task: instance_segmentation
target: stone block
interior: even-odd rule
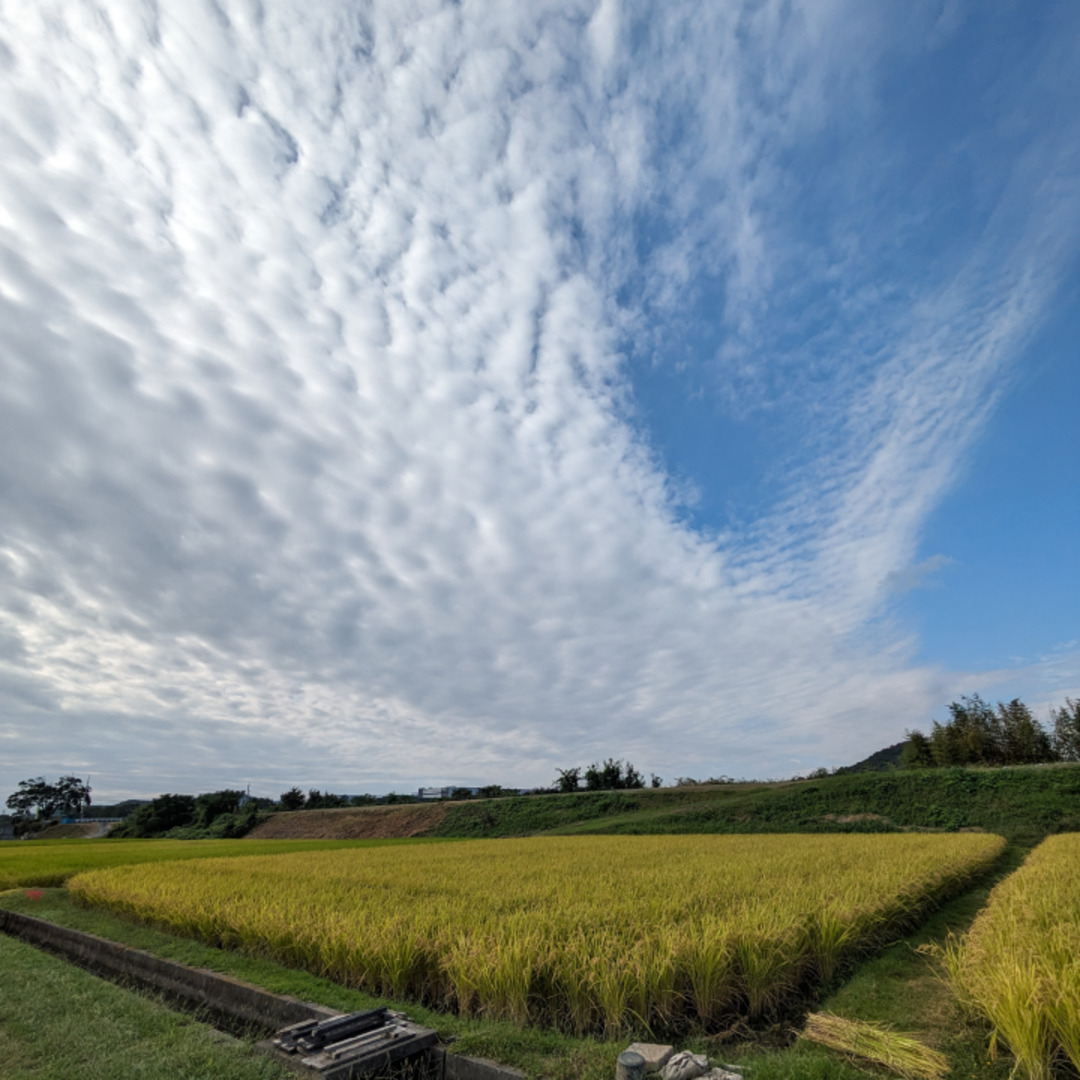
[[[638,1043],[633,1043],[627,1049],[641,1055],[645,1061],[645,1073],[652,1073],[659,1072],[674,1054],[674,1047],[669,1045]]]

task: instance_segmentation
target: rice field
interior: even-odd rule
[[[950,981],[959,999],[993,1024],[992,1050],[1002,1041],[1015,1057],[1019,1074],[1032,1080],[1049,1080],[1054,1062],[1064,1057],[1080,1072],[1080,833],[1048,837],[1028,858],[1023,866],[994,889],[986,907],[978,916],[967,934],[944,953]]]
[[[345,841],[251,840],[247,839],[178,841],[174,840],[81,839],[74,841],[6,841],[0,844],[0,890],[27,887],[51,887],[63,885],[73,875],[92,869],[149,862],[196,859],[212,856],[242,856],[310,850],[323,850],[401,842],[397,841]]]
[[[736,1014],[754,1018],[779,1010],[786,996],[809,980],[828,980],[845,959],[876,944],[986,869],[1005,846],[1000,837],[982,834],[617,837],[587,836],[463,842],[128,866],[80,874],[68,883],[75,898],[186,936],[266,957],[393,998],[419,1000],[460,1012],[610,1035],[632,1027],[665,1030],[692,1024],[711,1029]]]

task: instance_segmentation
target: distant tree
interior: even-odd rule
[[[655,789],[662,787],[663,783],[662,778],[655,773],[651,773],[650,778],[650,786]]]
[[[137,837],[151,837],[173,829],[193,825],[195,821],[196,811],[196,801],[193,796],[178,794],[164,794],[139,807],[111,832],[110,836]]]
[[[593,762],[584,772],[586,791],[620,790],[640,788],[644,786],[643,778],[633,765],[628,762],[624,764],[621,760],[607,758],[601,766]]]
[[[358,807],[374,805],[377,801],[375,796],[368,794],[362,794],[351,797],[350,802],[350,806]]]
[[[568,793],[577,791],[579,787],[581,776],[581,769],[576,767],[569,769],[562,769],[558,770],[559,775],[556,783],[559,792],[564,793]]]
[[[1055,752],[1062,761],[1076,762],[1080,760],[1080,699],[1075,701],[1066,697],[1066,705],[1051,710],[1050,717],[1053,725],[1052,740]]]
[[[930,737],[930,749],[935,765],[941,767],[977,764],[1006,764],[999,719],[994,710],[976,694],[970,698],[962,697],[960,702],[952,702],[949,707],[951,719],[943,725],[934,720]]]
[[[916,731],[910,732],[902,753],[902,764],[904,768],[986,765],[994,766],[1032,764],[1058,760],[1057,742],[1035,718],[1028,707],[1018,699],[992,707],[977,695],[949,704],[950,720],[943,724],[934,720],[929,738]]]
[[[50,817],[54,813],[56,804],[56,789],[41,777],[19,781],[18,790],[7,798],[5,805],[14,812],[13,816],[18,820],[26,820],[32,817]]]
[[[310,789],[305,804],[305,809],[328,809],[344,807],[349,805],[349,800],[347,796],[333,794],[329,792],[323,793],[318,789]]]
[[[1002,744],[1006,764],[1032,764],[1054,761],[1057,757],[1049,734],[1034,717],[1029,708],[1018,699],[1014,699],[1006,705],[999,702],[997,709]]]
[[[907,739],[904,744],[901,756],[901,769],[915,769],[931,767],[935,764],[930,741],[927,736],[920,731],[916,729],[906,732]]]
[[[225,789],[217,792],[203,794],[196,797],[195,802],[195,818],[194,823],[197,827],[206,828],[215,820],[223,814],[236,813],[240,807],[240,800],[245,796],[242,790]]]
[[[282,810],[287,811],[295,811],[303,808],[305,800],[304,792],[299,787],[294,787],[281,794],[279,802]]]
[[[75,816],[83,806],[88,807],[91,803],[91,787],[79,778],[73,775],[69,775],[60,778],[54,787],[54,812],[66,816]]]

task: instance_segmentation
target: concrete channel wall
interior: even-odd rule
[[[196,969],[125,945],[19,913],[0,909],[0,931],[66,957],[89,969],[141,987],[151,989],[237,1021],[273,1030],[310,1020],[324,1020],[343,1015],[336,1010],[270,992],[246,982],[204,969]],[[489,1060],[450,1053],[441,1045],[427,1052],[441,1080],[524,1080],[524,1072]]]

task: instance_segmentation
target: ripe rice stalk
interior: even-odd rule
[[[730,1022],[742,1004],[755,1015],[775,1009],[789,991],[822,967],[870,945],[890,925],[994,861],[1004,842],[993,835],[895,835],[879,836],[780,836],[564,837],[360,848],[116,867],[80,875],[69,883],[75,898],[179,933],[280,960],[368,990],[526,1023],[544,1022],[581,1033],[622,1030],[634,1024],[676,1027],[695,1020],[709,1029]]]
[[[896,1032],[884,1026],[846,1019],[832,1014],[809,1014],[802,1037],[843,1053],[872,1062],[908,1080],[943,1080],[949,1070],[947,1058],[942,1053],[927,1046],[914,1035]]]
[[[1054,1060],[1063,1055],[1080,1069],[1080,853],[1080,834],[1064,834],[1048,838],[1030,855],[1023,866],[994,889],[987,904],[962,940],[950,942],[939,954],[946,978],[962,1005],[987,1019],[991,1026],[990,1046],[993,1053],[1002,1045],[1014,1055],[1017,1073],[1028,1080],[1046,1080],[1052,1075]]]

